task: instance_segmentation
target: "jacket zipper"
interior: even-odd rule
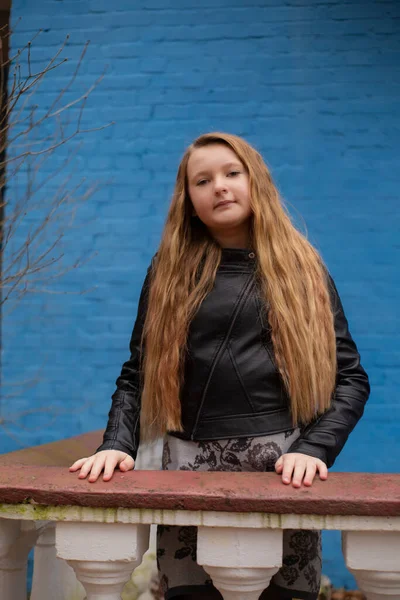
[[[215,357],[210,369],[209,375],[207,379],[200,403],[200,404],[190,438],[193,441],[202,409],[213,373],[223,351],[224,351],[237,317],[244,302],[247,298],[251,290],[254,286],[254,278],[252,274],[244,286],[236,306],[223,341]]]

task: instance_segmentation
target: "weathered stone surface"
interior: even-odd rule
[[[280,477],[274,473],[243,473],[164,471],[132,471],[127,473],[115,472],[111,482],[105,482],[100,478],[96,483],[90,483],[86,480],[79,480],[76,473],[71,473],[65,468],[22,465],[0,467],[0,502],[7,504],[34,503],[45,505],[69,505],[112,508],[116,507],[204,511],[259,512],[283,514],[323,514],[379,516],[400,516],[400,474],[331,473],[327,481],[316,480],[311,488],[295,489],[282,483]]]

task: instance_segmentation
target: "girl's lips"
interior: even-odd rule
[[[233,203],[236,201],[222,201],[218,203],[215,207],[216,208],[228,205]]]

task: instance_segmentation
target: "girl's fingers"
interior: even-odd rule
[[[87,459],[87,457],[86,457],[79,459],[72,464],[69,468],[70,471],[75,471],[79,469],[84,463]]]
[[[88,458],[87,458],[82,467],[80,472],[78,476],[78,478],[85,478],[91,469],[94,462],[95,458],[96,457],[92,456]]]
[[[314,461],[309,461],[307,462],[306,471],[303,482],[305,486],[311,486],[315,477],[317,470],[317,463],[313,460]]]
[[[277,474],[281,473],[283,466],[283,458],[282,456],[276,461],[275,466],[275,470]]]
[[[135,462],[131,456],[127,455],[126,456],[121,462],[119,465],[120,470],[125,471],[131,470],[134,468]]]
[[[282,479],[283,483],[288,484],[290,483],[292,476],[293,471],[295,464],[295,459],[293,455],[288,454],[284,456],[283,462]]]
[[[289,453],[281,456],[275,463],[275,470],[278,474],[282,473],[282,479],[283,483],[288,484],[292,481],[293,487],[300,488],[303,482],[305,486],[311,486],[315,478],[317,471],[321,480],[326,480],[328,476],[328,470],[327,466],[322,460],[299,453]]]
[[[118,464],[120,464],[121,471],[127,471],[133,469],[135,463],[132,457],[123,452],[112,450],[107,451],[102,451],[91,456],[79,459],[68,469],[71,471],[75,471],[80,469],[79,478],[84,479],[89,474],[88,482],[95,482],[98,478],[101,472],[104,470],[104,481],[110,480]]]
[[[304,475],[306,471],[307,466],[307,462],[305,460],[301,459],[297,459],[294,466],[293,481],[292,480],[293,487],[297,487],[295,488],[301,487]]]
[[[106,461],[106,457],[101,455],[96,457],[92,466],[90,475],[88,479],[89,482],[95,482],[98,478],[100,474],[104,467]]]
[[[317,462],[317,468],[319,472],[319,476],[321,480],[326,480],[328,476],[328,469],[326,464],[322,461],[318,459]]]
[[[108,481],[110,480],[117,465],[118,461],[118,457],[114,456],[110,457],[110,456],[106,458],[104,469],[103,479],[104,481]]]

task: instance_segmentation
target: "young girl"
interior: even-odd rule
[[[187,150],[179,166],[175,189],[159,249],[148,270],[140,298],[137,317],[130,342],[130,359],[125,363],[119,376],[102,445],[93,456],[76,461],[69,469],[94,482],[104,470],[103,480],[108,481],[117,465],[121,471],[133,470],[140,436],[146,441],[164,435],[163,469],[246,471],[277,471],[284,484],[311,486],[317,472],[323,480],[362,414],[369,392],[369,383],[347,325],[337,290],[318,253],[291,223],[260,154],[241,138],[219,132],[200,136]],[[158,558],[160,574],[166,599],[221,598],[205,571],[196,562],[196,527],[158,527]],[[321,569],[320,532],[291,530],[284,533],[283,565],[261,598],[317,600]]]

